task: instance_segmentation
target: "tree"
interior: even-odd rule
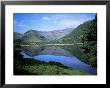
[[[94,20],[91,21],[90,25],[88,25],[89,30],[85,32],[82,38],[82,43],[84,43],[83,48],[82,46],[83,50],[83,53],[85,53],[84,57],[88,62],[90,64],[95,67],[96,67],[97,63],[97,58],[96,60],[97,52],[97,15],[96,15]]]

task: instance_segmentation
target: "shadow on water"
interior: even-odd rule
[[[80,50],[79,50],[75,47],[71,47],[71,46],[69,47],[65,46],[59,47],[61,46],[39,46],[41,47],[35,46],[23,46],[22,49],[21,55],[22,54],[24,58],[33,58],[40,61],[50,62],[50,61],[54,62],[58,62],[64,65],[65,66],[75,69],[83,70],[84,71],[89,74],[95,75],[97,74],[97,70],[94,68],[93,68],[89,65],[81,61],[79,61],[81,60],[77,58],[77,56],[74,56],[74,52],[75,54],[76,55],[77,55],[78,52],[80,55]],[[67,48],[71,48],[72,51],[67,51]]]

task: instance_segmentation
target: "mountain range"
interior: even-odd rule
[[[37,42],[48,41],[57,40],[67,35],[73,31],[75,29],[73,28],[70,28],[61,30],[47,31],[43,31],[29,30],[28,31],[24,33],[20,33],[14,32],[14,40],[19,39],[20,39],[24,42]]]
[[[71,28],[60,30],[48,31],[44,31],[28,30],[28,31],[24,33],[20,33],[14,32],[14,40],[18,40],[18,39],[23,42],[29,43],[30,42],[43,42],[58,43],[71,43],[69,44],[74,43],[82,43],[83,41],[84,39],[85,41],[84,37],[87,38],[85,37],[90,37],[88,38],[96,41],[97,34],[96,34],[97,32],[96,27],[97,25],[94,18],[93,20],[91,20],[87,21],[82,24],[78,24],[80,25],[76,28]]]

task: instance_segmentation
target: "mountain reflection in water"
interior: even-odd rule
[[[64,65],[65,66],[69,67],[73,69],[78,69],[84,71],[88,74],[95,75],[97,74],[97,70],[94,68],[93,68],[89,65],[81,61],[79,60],[81,59],[79,59],[73,55],[73,52],[76,52],[73,50],[79,50],[75,48],[72,48],[72,49],[71,53],[70,51],[66,51],[68,50],[64,48],[67,46],[59,47],[61,46],[43,46],[39,47],[35,46],[34,48],[34,46],[30,47],[31,46],[27,47],[29,46],[24,46],[23,48],[22,46],[22,50],[21,54],[22,54],[24,58],[33,58],[37,60],[48,62],[50,61],[57,62],[58,62]],[[66,48],[70,48],[72,47],[68,47]]]

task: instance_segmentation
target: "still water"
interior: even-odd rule
[[[63,45],[63,47],[57,46],[52,46],[38,47],[30,46],[32,47],[28,46],[24,46],[23,48],[22,46],[22,50],[21,54],[22,54],[24,58],[33,58],[37,60],[42,61],[48,62],[50,61],[54,62],[58,62],[64,65],[65,66],[69,67],[73,69],[81,70],[87,73],[87,74],[96,75],[97,73],[97,69],[93,68],[89,65],[83,62],[78,58],[74,56],[72,52],[78,52],[78,49],[77,48],[73,48],[69,47],[73,50],[72,51],[68,51],[68,48],[65,49]]]

